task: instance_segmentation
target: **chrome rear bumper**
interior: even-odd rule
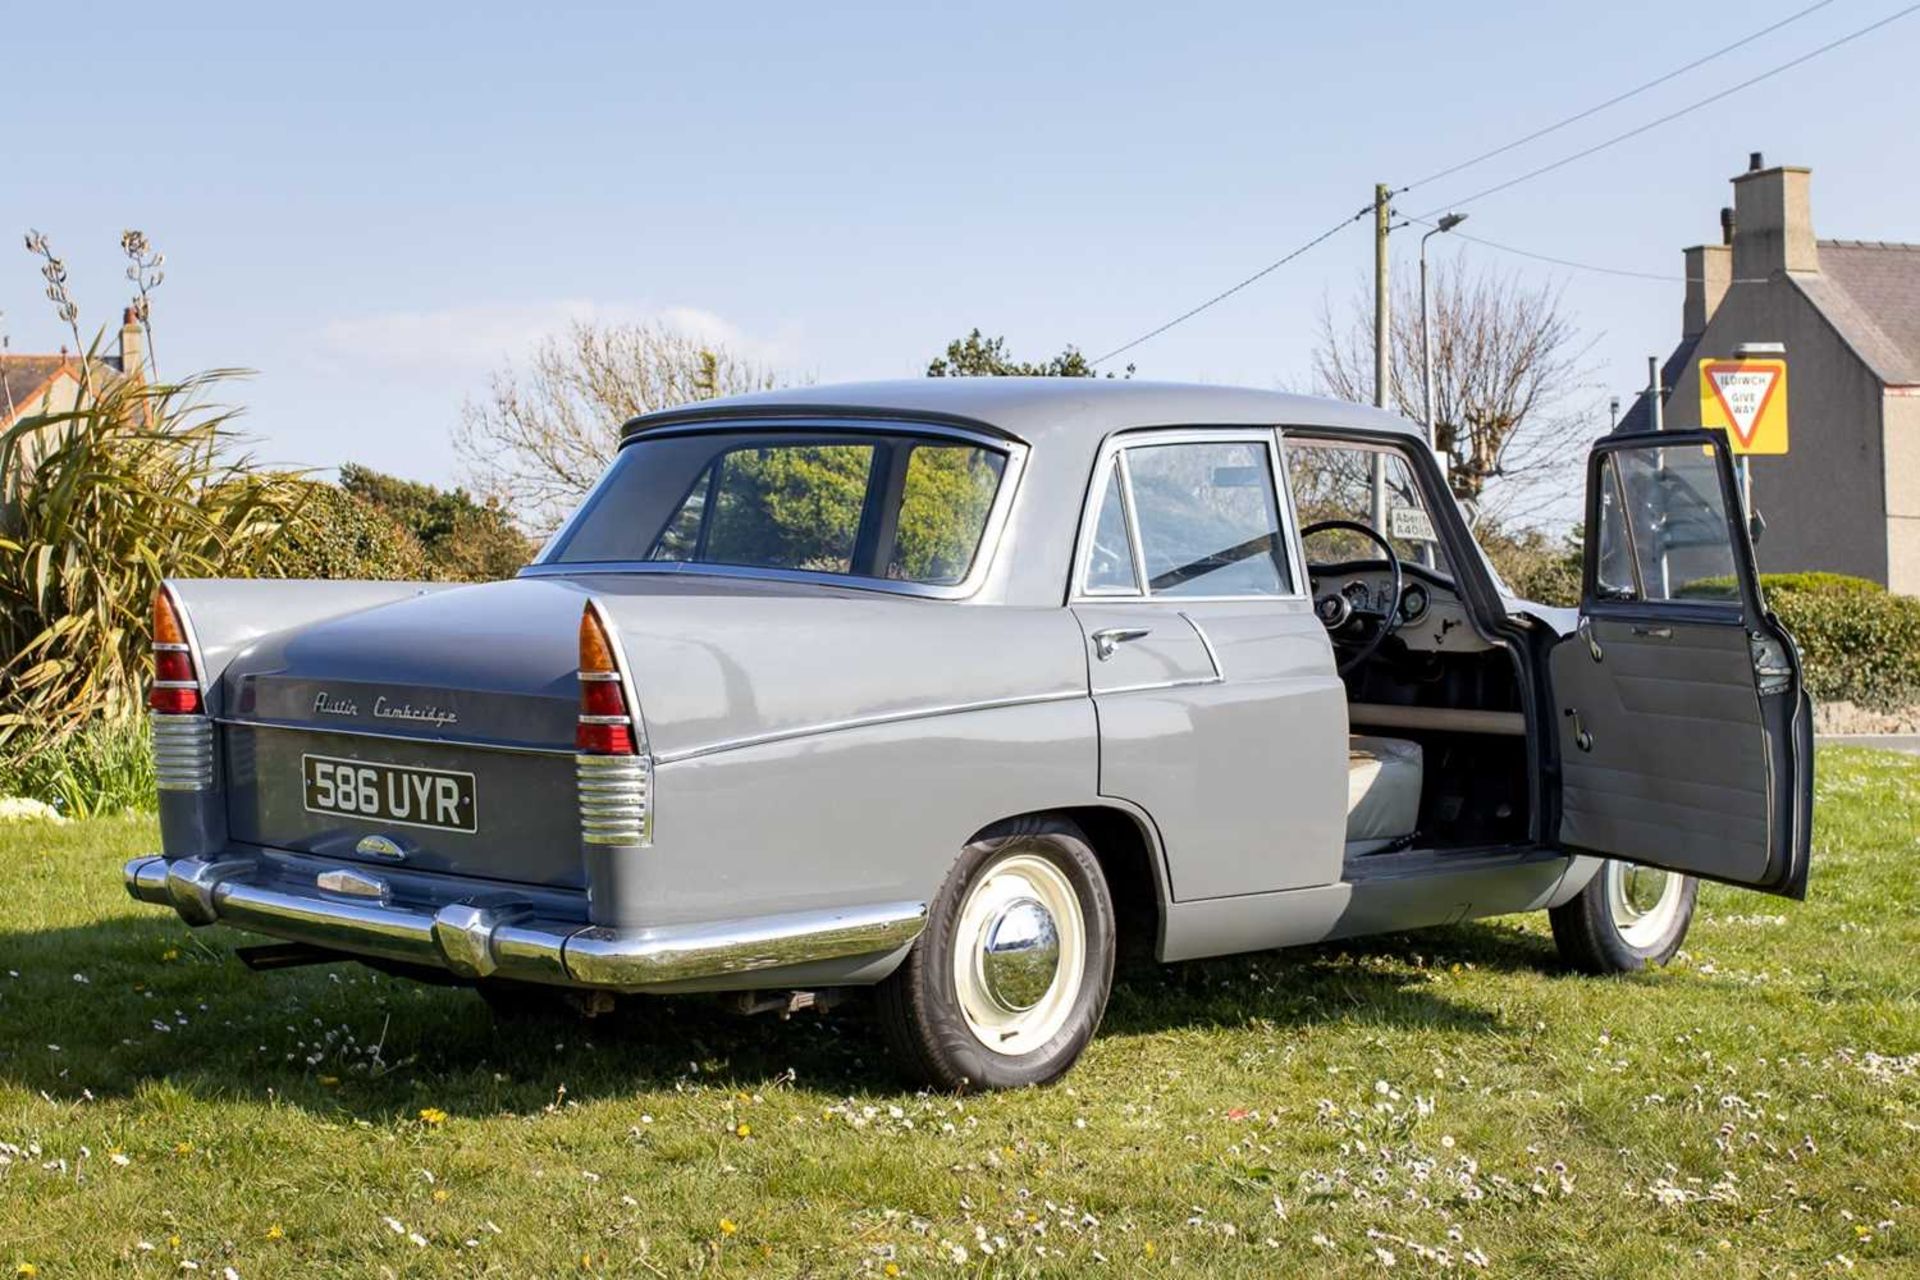
[[[894,951],[913,942],[924,924],[925,903],[895,903],[636,930],[620,930],[542,918],[508,892],[492,891],[445,903],[399,904],[383,891],[379,877],[340,867],[339,890],[322,888],[326,875],[304,881],[270,876],[257,858],[209,859],[147,856],[130,860],[122,871],[129,894],[138,901],[171,906],[191,925],[219,923],[355,955],[438,968],[471,979],[494,978],[624,990],[697,979],[723,978],[794,965]]]

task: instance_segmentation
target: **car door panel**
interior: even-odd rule
[[[1579,635],[1563,638],[1548,659],[1558,719],[1559,839],[1566,847],[1796,896],[1805,891],[1811,763],[1810,715],[1790,637],[1765,613],[1724,445],[1701,432],[1603,440],[1589,469],[1588,548]],[[1781,654],[1790,670],[1762,667]]]
[[[1144,433],[1104,448],[1083,525],[1079,583],[1084,593],[1072,606],[1087,636],[1088,665],[1101,736],[1100,791],[1149,813],[1160,834],[1172,897],[1185,902],[1338,882],[1345,832],[1346,705],[1329,643],[1305,593],[1290,510],[1279,492],[1278,441],[1274,432],[1241,428]]]
[[[1196,603],[1181,611],[1168,604],[1074,606],[1089,637],[1108,627],[1151,628],[1152,636],[1120,644],[1106,663],[1089,653],[1101,738],[1100,791],[1148,811],[1160,828],[1173,896],[1183,901],[1334,883],[1339,879],[1345,831],[1346,706],[1324,631],[1305,601]],[[1146,649],[1149,641],[1179,632],[1192,636],[1200,656],[1182,652],[1179,664]],[[1155,685],[1142,678],[1159,670],[1169,678]],[[1220,666],[1215,676],[1208,643]]]

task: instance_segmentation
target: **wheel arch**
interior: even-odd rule
[[[1157,830],[1145,814],[1117,804],[1081,804],[1026,812],[999,819],[977,831],[966,843],[1006,834],[1033,820],[1062,819],[1073,823],[1085,835],[1105,878],[1114,903],[1120,953],[1123,958],[1161,955],[1169,898]]]

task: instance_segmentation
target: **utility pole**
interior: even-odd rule
[[[1390,189],[1386,183],[1376,184],[1374,200],[1375,226],[1375,406],[1384,410],[1388,407],[1390,382],[1391,307],[1389,249],[1390,215]],[[1371,455],[1371,525],[1384,536],[1388,523],[1383,454],[1376,452]]]
[[[1376,184],[1374,208],[1375,216],[1375,407],[1388,407],[1390,379],[1390,310],[1391,306],[1389,271],[1390,192],[1387,184]]]

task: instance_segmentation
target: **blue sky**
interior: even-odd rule
[[[75,21],[39,5],[0,15],[11,65],[68,77],[59,91],[13,84],[0,175],[0,310],[14,350],[52,350],[62,339],[17,232],[38,226],[67,259],[85,325],[116,319],[125,294],[116,240],[123,226],[144,228],[170,259],[154,308],[162,373],[247,365],[247,425],[264,457],[325,468],[350,459],[432,481],[457,478],[447,432],[493,368],[572,316],[666,317],[724,337],[745,352],[817,381],[918,374],[949,338],[977,325],[1037,357],[1072,342],[1096,355],[1195,304],[1363,204],[1376,180],[1402,183],[1610,96],[1804,7],[1805,3],[1548,5],[1502,2],[1464,5],[568,5],[92,6]],[[1465,231],[1555,256],[1674,277],[1669,283],[1583,273],[1438,240],[1435,248],[1558,284],[1592,348],[1597,381],[1629,394],[1678,331],[1681,246],[1717,237],[1717,214],[1750,150],[1814,168],[1814,218],[1822,236],[1920,240],[1918,15],[1671,125],[1473,206]],[[1363,286],[1371,247],[1359,225],[1203,316],[1129,354],[1146,377],[1303,385],[1319,306]],[[1839,0],[1774,35],[1585,123],[1402,199],[1409,213],[1434,207],[1685,104],[1903,7],[1903,0]]]

